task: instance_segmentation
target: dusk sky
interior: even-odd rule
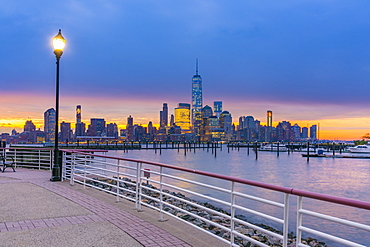
[[[320,123],[320,138],[337,139],[359,139],[370,130],[370,3],[366,1],[323,0],[217,1],[204,0],[200,1],[162,1],[90,0],[40,1],[0,0],[1,43],[0,50],[0,132],[9,132],[15,127],[19,132],[27,119],[31,119],[38,127],[43,128],[43,112],[55,106],[55,60],[51,40],[61,28],[67,43],[60,65],[60,121],[75,122],[75,106],[81,104],[83,122],[89,123],[90,118],[105,118],[107,122],[115,122],[121,126],[125,125],[127,116],[132,115],[135,123],[146,124],[150,121],[159,123],[159,112],[164,102],[168,103],[170,114],[179,102],[191,103],[191,79],[195,72],[195,60],[199,58],[199,73],[203,79],[203,105],[213,106],[213,101],[223,101],[223,108],[232,114],[234,123],[241,116],[253,116],[265,124],[267,110],[272,110],[274,123],[285,120],[304,126]]]

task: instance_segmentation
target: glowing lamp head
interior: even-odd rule
[[[60,58],[62,54],[66,44],[66,40],[64,38],[61,33],[61,29],[59,29],[59,31],[57,35],[53,38],[53,41],[54,53],[58,59]]]

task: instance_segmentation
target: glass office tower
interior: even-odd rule
[[[202,117],[201,113],[202,109],[202,79],[200,75],[198,73],[198,58],[196,61],[196,75],[193,76],[192,81],[192,117],[193,131],[196,136],[199,136],[199,128],[202,122]]]

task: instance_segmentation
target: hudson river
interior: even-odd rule
[[[278,158],[276,152],[258,152],[258,160],[251,148],[248,156],[246,148],[234,149],[228,153],[226,145],[222,150],[217,149],[217,157],[209,150],[198,149],[194,152],[188,152],[184,156],[184,150],[162,149],[161,154],[158,149],[156,154],[154,150],[131,150],[127,153],[113,150],[109,151],[107,155],[145,160],[210,172],[287,187],[336,196],[370,202],[370,159],[323,158],[310,158],[309,162],[297,152],[291,153],[281,152]],[[315,209],[322,213],[328,213],[334,216],[353,220],[370,225],[370,211],[357,209],[325,203],[312,202],[315,205],[303,204],[310,209]],[[370,233],[330,223],[309,220],[309,225],[314,227],[320,225],[330,232],[337,233],[344,237],[351,236],[350,240],[370,246]],[[290,232],[296,230],[292,227],[296,220],[296,214],[290,216]],[[296,207],[296,197],[291,196],[291,207]],[[339,246],[337,243],[329,246]],[[330,241],[323,240],[329,244]]]

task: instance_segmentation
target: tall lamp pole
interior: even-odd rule
[[[49,181],[61,181],[61,164],[59,164],[59,155],[58,142],[59,122],[58,124],[59,116],[59,62],[61,57],[63,53],[64,48],[66,44],[66,40],[64,38],[61,33],[61,29],[60,28],[58,33],[53,39],[54,54],[56,55],[56,102],[55,119],[55,123],[54,154],[54,160],[52,170],[52,176]]]

